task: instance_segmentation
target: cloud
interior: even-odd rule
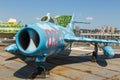
[[[39,20],[42,18],[37,17],[34,19]]]
[[[86,20],[93,20],[93,17],[87,17]]]

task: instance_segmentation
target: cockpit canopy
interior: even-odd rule
[[[47,21],[52,23],[57,24],[56,19],[50,16],[45,16],[41,18],[41,21]]]
[[[63,15],[55,17],[51,16],[49,13],[45,16],[44,16],[39,20],[42,21],[48,22],[52,23],[65,27],[69,24],[72,18],[72,16],[68,15]]]

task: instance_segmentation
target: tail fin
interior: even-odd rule
[[[74,25],[74,23],[78,23],[85,24],[91,24],[88,22],[79,22],[74,20],[74,15],[73,15],[69,24],[67,27],[68,29],[73,31]]]
[[[74,15],[73,15],[70,22],[67,27],[69,30],[73,31],[74,25]]]

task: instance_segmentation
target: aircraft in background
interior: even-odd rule
[[[87,23],[85,22],[80,22],[74,21],[74,16],[72,16],[71,20],[67,27],[63,27],[59,25],[58,26],[57,20],[48,14],[47,15],[41,18],[40,22],[34,24],[30,24],[26,25],[20,30],[17,32],[15,40],[16,40],[16,44],[13,44],[5,48],[6,51],[10,52],[14,52],[18,50],[19,51],[26,56],[26,59],[30,57],[34,57],[35,62],[37,63],[37,67],[38,71],[42,69],[44,71],[46,71],[45,66],[43,64],[50,55],[58,54],[66,48],[67,44],[74,42],[87,42],[94,43],[94,49],[95,49],[93,53],[92,58],[96,60],[97,59],[98,51],[98,43],[102,43],[104,44],[103,48],[103,52],[106,56],[111,57],[115,56],[114,55],[114,51],[110,45],[110,44],[115,43],[115,44],[119,44],[120,42],[119,40],[111,40],[97,39],[81,37],[76,37],[74,33],[73,32],[74,23]]]

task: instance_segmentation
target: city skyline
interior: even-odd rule
[[[48,12],[52,14],[51,15],[55,16],[60,15],[70,15],[74,14],[75,16],[75,20],[80,21],[84,21],[92,23],[88,25],[84,24],[77,24],[75,25],[80,25],[80,27],[84,28],[99,28],[100,26],[107,25],[113,26],[119,29],[120,25],[119,23],[120,19],[120,4],[119,6],[120,1],[118,0],[69,0],[71,1],[65,0],[50,0],[34,0],[29,1],[21,0],[9,0],[11,1],[6,0],[2,0],[1,2],[0,0],[0,11],[1,9],[0,17],[0,21],[4,22],[8,21],[9,18],[16,18],[18,22],[19,21],[22,20],[24,24],[25,23],[27,24],[37,22],[36,18],[41,17],[47,14]]]

